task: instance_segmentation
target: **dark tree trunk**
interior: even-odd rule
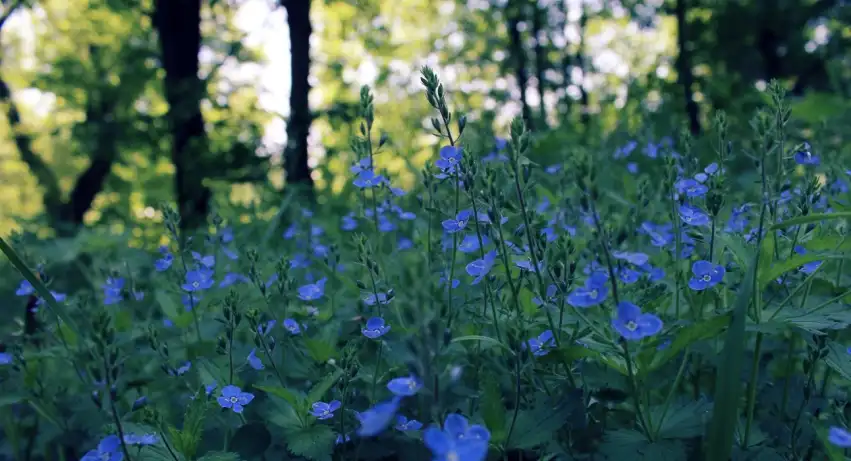
[[[539,118],[543,127],[548,127],[548,122],[547,111],[544,99],[546,91],[545,72],[548,66],[546,51],[542,42],[545,35],[544,27],[544,20],[548,17],[546,7],[542,7],[535,4],[533,7],[533,14],[532,29],[535,39],[534,51],[535,57],[535,67],[537,83],[537,87],[540,101],[539,110]]]
[[[581,70],[583,81],[579,82],[580,96],[580,102],[581,120],[586,132],[590,129],[590,100],[589,95],[584,86],[584,81],[587,77],[588,72],[585,57],[585,49],[587,34],[587,27],[588,19],[587,8],[584,2],[582,4],[582,11],[579,24],[580,43],[575,58],[576,66]]]
[[[154,24],[158,32],[163,67],[165,71],[165,95],[169,106],[168,119],[172,136],[171,156],[175,169],[175,190],[181,221],[181,230],[188,230],[200,227],[206,222],[212,192],[202,183],[205,176],[203,157],[208,143],[200,103],[205,91],[204,83],[199,77],[199,52],[201,45],[201,0],[155,0]]]
[[[311,0],[284,0],[283,4],[287,10],[290,42],[291,46],[291,76],[292,83],[290,99],[290,112],[287,127],[288,142],[285,151],[285,169],[287,185],[300,187],[309,195],[313,192],[313,182],[308,164],[308,137],[312,119],[309,106],[309,74],[311,62],[309,41],[312,33],[310,18]]]
[[[699,115],[699,109],[693,95],[694,74],[692,69],[691,52],[689,48],[688,21],[686,15],[688,7],[687,0],[677,0],[675,10],[676,19],[678,28],[678,53],[677,62],[679,83],[682,89],[685,102],[685,108],[689,123],[690,132],[694,135],[698,135],[701,131],[701,127]]]
[[[533,131],[534,125],[530,110],[526,96],[526,90],[528,86],[528,68],[526,51],[522,41],[521,33],[518,27],[523,15],[522,3],[518,1],[509,2],[506,12],[508,16],[508,28],[510,43],[510,53],[514,60],[515,66],[515,75],[520,92],[520,96],[522,111],[522,116],[528,128]]]

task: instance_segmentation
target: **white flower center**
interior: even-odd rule
[[[630,331],[635,331],[638,327],[637,323],[633,321],[630,321],[626,323],[625,327]]]
[[[702,280],[706,282],[710,282],[711,280],[711,276],[708,274],[707,274],[702,277]]]
[[[239,399],[237,398],[239,397],[233,396],[229,398],[230,402],[236,404],[234,403],[238,403]]]

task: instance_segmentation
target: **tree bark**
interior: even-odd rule
[[[508,29],[510,44],[510,53],[513,58],[515,65],[515,75],[520,92],[520,96],[522,116],[529,130],[534,131],[534,124],[526,96],[526,90],[528,86],[528,61],[525,48],[522,41],[521,33],[518,27],[523,17],[523,6],[521,2],[515,1],[509,3],[506,12],[508,19]]]
[[[312,120],[309,104],[309,94],[310,90],[309,75],[311,62],[310,53],[310,39],[312,32],[310,17],[311,0],[283,0],[288,16],[289,36],[291,47],[291,77],[290,112],[287,127],[288,142],[284,152],[286,181],[288,186],[296,186],[304,190],[308,195],[312,195],[314,184],[308,162],[308,137]]]
[[[699,109],[693,95],[694,74],[692,69],[691,54],[688,45],[689,41],[688,32],[688,20],[686,16],[688,7],[687,0],[677,0],[675,9],[675,13],[678,29],[677,39],[678,41],[678,55],[677,59],[678,73],[678,79],[682,89],[685,102],[685,108],[688,119],[690,132],[694,135],[698,135],[701,131],[701,125],[699,115]]]
[[[548,66],[546,50],[542,43],[545,34],[544,27],[544,20],[547,16],[547,7],[541,7],[534,1],[532,5],[533,11],[532,31],[535,38],[534,52],[535,56],[535,67],[537,83],[537,87],[540,101],[539,108],[539,117],[543,127],[548,127],[548,116],[545,101],[544,101],[546,90],[545,72]]]
[[[206,91],[203,81],[199,77],[199,53],[201,45],[201,0],[155,0],[154,23],[158,33],[163,67],[165,71],[165,95],[169,106],[168,119],[172,136],[171,155],[175,170],[175,190],[182,230],[195,229],[205,224],[212,192],[202,183],[205,176],[203,157],[206,153],[208,143],[200,103]]]

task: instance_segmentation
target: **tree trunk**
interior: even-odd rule
[[[308,137],[312,119],[309,106],[309,93],[310,89],[309,76],[311,62],[310,53],[310,37],[312,33],[310,18],[311,0],[283,0],[288,16],[289,36],[291,47],[291,77],[290,112],[287,127],[288,142],[284,152],[286,181],[288,187],[297,186],[309,195],[313,192],[313,181],[308,163]]]
[[[510,44],[510,55],[513,57],[515,65],[515,75],[520,92],[520,96],[523,118],[529,130],[534,132],[534,125],[530,110],[526,96],[526,90],[528,86],[528,68],[526,51],[522,41],[521,33],[518,27],[523,15],[523,5],[519,2],[515,1],[509,3],[506,11],[508,18],[508,29]]]
[[[694,135],[698,135],[701,131],[701,127],[699,115],[699,109],[693,95],[694,74],[692,69],[691,52],[688,47],[688,20],[686,16],[688,7],[687,0],[677,0],[675,10],[676,19],[678,28],[678,55],[677,59],[678,73],[678,79],[682,89],[685,102],[685,108],[689,123],[690,132]]]
[[[533,12],[532,31],[535,38],[534,52],[535,56],[535,67],[537,83],[537,87],[540,101],[539,108],[539,118],[543,127],[547,127],[548,123],[547,108],[544,100],[546,91],[545,72],[548,66],[548,64],[545,47],[542,43],[543,39],[546,35],[544,21],[548,16],[547,6],[538,6],[536,1],[532,3]]]
[[[203,158],[208,144],[200,102],[206,92],[203,81],[199,77],[199,53],[201,45],[201,0],[155,0],[154,24],[158,32],[165,78],[165,95],[169,106],[168,119],[172,136],[171,155],[175,170],[175,190],[182,230],[195,229],[205,224],[212,192],[202,183],[205,175]]]

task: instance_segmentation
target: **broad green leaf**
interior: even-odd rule
[[[703,435],[711,414],[712,404],[704,399],[696,401],[682,401],[672,403],[666,410],[660,406],[652,408],[653,421],[660,421],[657,432],[658,437],[668,439],[687,439]],[[664,411],[664,419],[660,420]]]
[[[271,445],[272,437],[270,432],[262,422],[250,422],[242,426],[233,434],[230,444],[230,449],[238,453],[241,458],[246,459],[252,459],[260,457],[268,448]]]
[[[199,458],[197,461],[240,461],[240,457],[237,453],[223,452],[210,452]]]
[[[746,275],[739,289],[734,305],[731,323],[726,335],[720,363],[724,364],[723,368],[719,369],[716,379],[715,405],[707,441],[707,461],[728,460],[731,455],[734,439],[734,432],[738,419],[740,399],[742,391],[740,380],[745,352],[746,328],[746,318],[751,300],[756,268],[756,260],[752,257],[747,266]]]
[[[579,426],[585,424],[585,408],[581,391],[574,391],[557,401],[546,399],[540,399],[533,410],[521,410],[506,441],[507,448],[514,449],[531,449],[548,443],[552,438],[555,432],[566,425]],[[507,421],[506,427],[512,428],[513,412],[506,412]]]
[[[178,310],[177,304],[169,294],[161,290],[157,290],[154,296],[161,309],[163,314],[168,318],[173,321],[179,318],[180,314],[183,309]]]
[[[487,376],[485,380],[482,382],[483,392],[481,403],[481,412],[485,425],[491,431],[493,443],[500,444],[504,439],[506,435],[505,429],[506,419],[506,411],[503,402],[504,398],[499,386],[499,380],[492,376]]]
[[[798,225],[838,219],[847,219],[851,218],[851,212],[834,212],[832,213],[819,213],[791,218],[780,223],[778,223],[770,227],[770,230],[781,229]]]
[[[264,409],[267,421],[272,424],[286,430],[299,430],[306,426],[305,422],[299,415],[296,409],[297,407],[291,404],[285,400],[274,397],[270,397],[271,404]]]
[[[25,396],[23,394],[16,392],[7,392],[0,396],[0,408],[19,403],[25,400]]]
[[[618,429],[606,433],[600,449],[601,453],[611,460],[652,461],[680,461],[687,458],[685,448],[681,442],[676,440],[660,440],[652,443],[642,434],[634,430]]]
[[[797,255],[783,261],[776,261],[770,266],[760,266],[759,287],[764,288],[787,272],[798,269],[805,264],[818,261],[822,261],[832,259],[846,259],[845,255],[827,255],[806,254],[802,255]]]
[[[318,363],[325,363],[336,354],[336,348],[334,342],[321,338],[307,338],[303,341],[311,358]]]
[[[643,363],[649,363],[640,371],[645,374],[657,369],[664,365],[679,354],[688,347],[697,342],[717,337],[730,323],[731,315],[720,315],[685,327],[675,332],[674,337],[670,344],[665,348],[659,351],[654,348],[646,349],[639,354],[639,360]]]
[[[14,249],[2,238],[0,238],[0,251],[8,258],[11,263],[34,288],[40,298],[44,299],[46,304],[52,313],[66,325],[74,335],[65,339],[70,344],[75,344],[80,331],[64,305],[58,303],[44,283],[43,284],[36,274],[30,270]]]
[[[310,403],[321,401],[330,388],[337,382],[344,373],[343,369],[338,369],[326,377],[312,388],[308,394],[307,401]]]
[[[846,380],[851,381],[851,354],[849,354],[846,347],[834,341],[828,341],[827,345],[828,353],[824,359],[826,364]]]
[[[787,307],[777,314],[775,318],[762,324],[756,325],[760,328],[752,328],[752,330],[770,333],[787,329],[791,327],[798,328],[813,334],[823,334],[827,330],[841,330],[851,325],[851,311],[841,303],[837,303],[809,311]]]
[[[295,392],[280,386],[272,386],[256,385],[256,384],[252,386],[259,390],[281,398],[288,402],[291,405],[295,407],[301,407],[303,398]]]
[[[336,436],[332,430],[326,425],[316,425],[295,431],[289,431],[285,433],[286,444],[289,451],[294,455],[306,458],[313,461],[330,461]]]

